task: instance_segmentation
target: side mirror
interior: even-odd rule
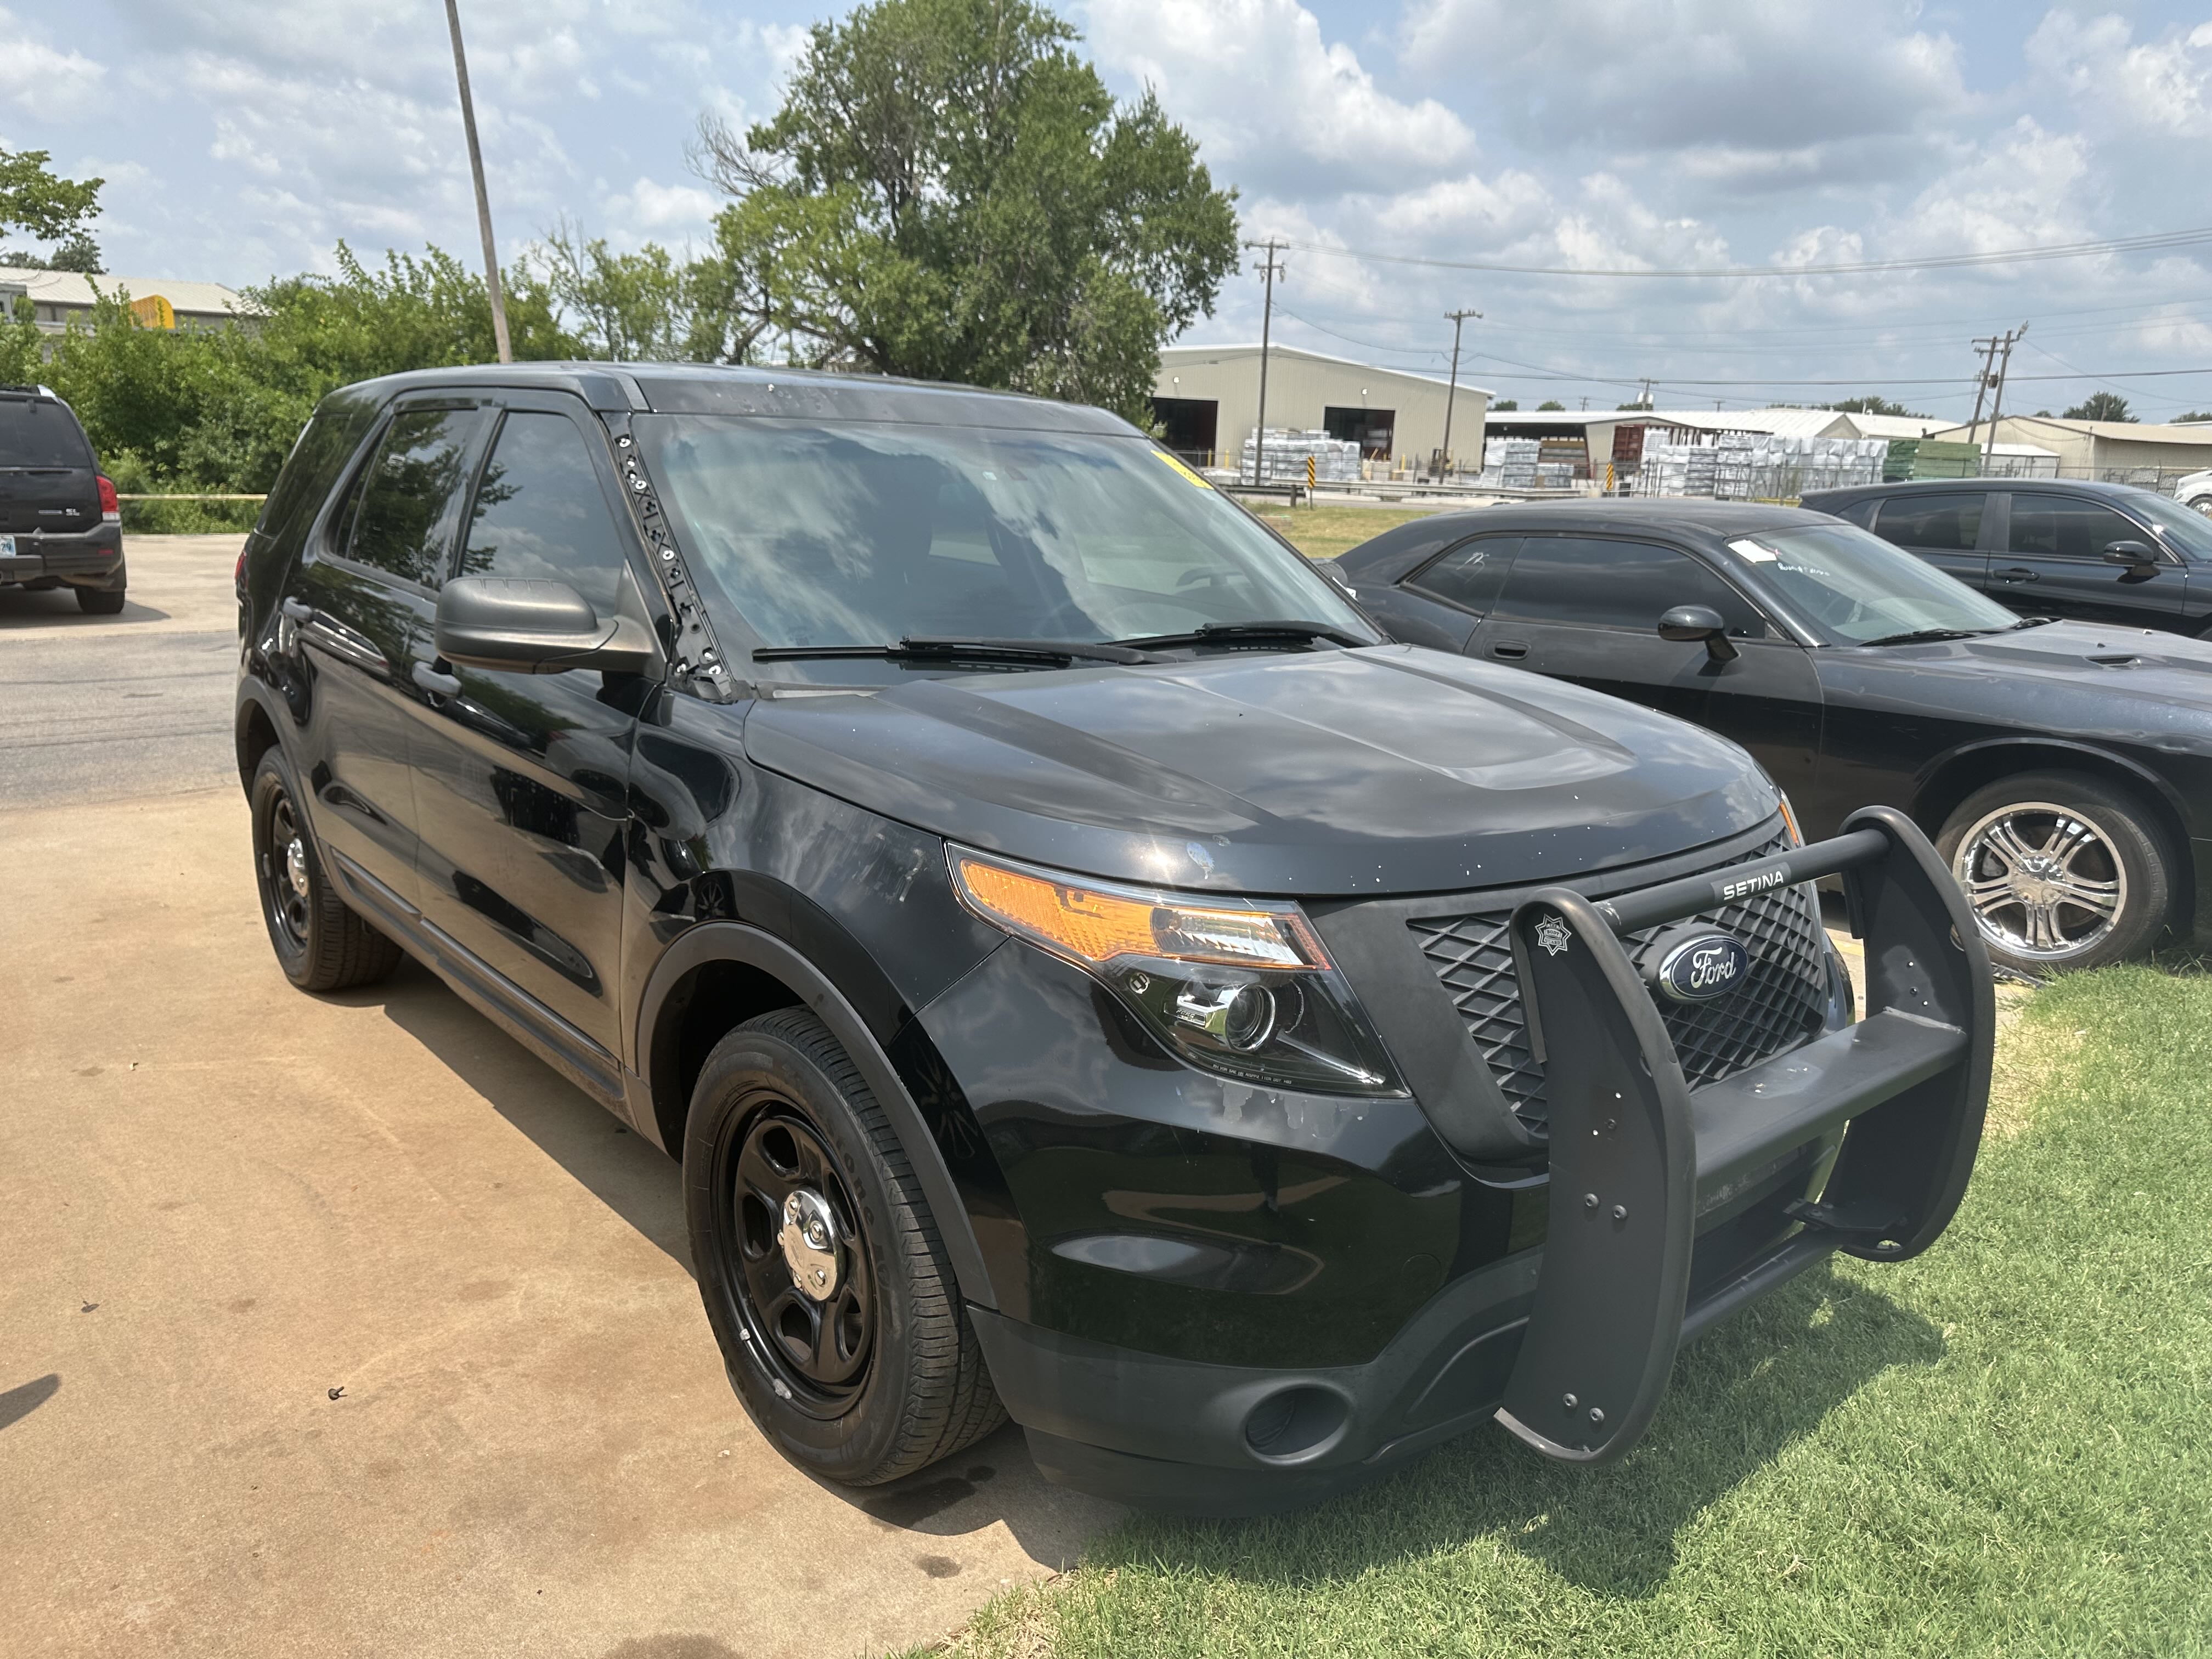
[[[2157,566],[2159,556],[2154,548],[2141,540],[2127,539],[2107,544],[2103,550],[2101,556],[2106,562],[2130,568],[2131,574],[2153,574]]]
[[[646,629],[621,616],[601,622],[587,600],[566,583],[550,580],[467,576],[449,582],[441,589],[435,615],[434,641],[438,654],[454,665],[526,673],[551,673],[586,667],[606,672],[641,672],[647,668],[656,653]]]
[[[1671,608],[1660,617],[1656,629],[1662,639],[1675,642],[1703,642],[1711,660],[1723,663],[1737,658],[1739,652],[1727,636],[1725,623],[1718,612],[1705,605],[1682,605]]]

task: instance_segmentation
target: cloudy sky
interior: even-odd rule
[[[1474,307],[1463,377],[1520,399],[1618,404],[1650,375],[1667,405],[1812,402],[1875,390],[1932,413],[1964,415],[1972,403],[1970,337],[2031,320],[2008,404],[2057,408],[2109,386],[2150,418],[2212,407],[2212,374],[2131,379],[2134,370],[2212,368],[2212,246],[1945,270],[1771,277],[1530,276],[1407,261],[1613,271],[1820,265],[2004,250],[2212,227],[2212,4],[1789,0],[1064,0],[1108,82],[1124,95],[1152,83],[1240,200],[1248,234],[1289,240],[1277,337],[1368,361],[1442,371],[1453,307]],[[0,0],[0,145],[50,149],[64,171],[108,179],[98,234],[113,271],[240,283],[328,264],[337,238],[367,252],[434,242],[474,258],[475,237],[441,4],[422,0],[83,0],[61,9]],[[741,121],[769,112],[808,24],[833,8],[767,0],[463,0],[495,213],[509,254],[563,215],[621,244],[702,238],[718,199],[685,166],[684,143],[702,110]],[[1192,340],[1257,337],[1259,283],[1240,274]]]

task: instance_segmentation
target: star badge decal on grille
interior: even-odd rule
[[[1564,953],[1571,943],[1571,933],[1562,918],[1555,915],[1546,917],[1538,923],[1534,930],[1534,942],[1550,955],[1555,957]]]

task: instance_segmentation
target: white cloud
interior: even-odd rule
[[[1282,195],[1320,195],[1342,190],[1386,188],[1464,167],[1475,152],[1474,135],[1462,118],[1432,98],[1408,103],[1383,93],[1349,45],[1324,42],[1316,16],[1294,0],[1222,0],[1200,6],[1180,0],[1088,0],[1088,43],[1103,65],[1157,88],[1172,116],[1192,131],[1218,177]]]
[[[92,112],[106,71],[103,64],[76,51],[60,51],[31,37],[27,25],[9,11],[0,8],[0,107],[9,112],[12,125],[27,117],[66,121]]]
[[[665,185],[641,174],[627,191],[608,197],[605,204],[606,211],[619,220],[653,235],[665,238],[672,230],[681,233],[703,230],[724,204],[724,198],[710,191],[692,185]]]
[[[2163,40],[2136,44],[2126,20],[2109,15],[2085,21],[2069,9],[2049,12],[2026,42],[2025,53],[2031,68],[2078,106],[2086,122],[2100,129],[2133,131],[2168,138],[2212,138],[2212,22],[2174,33]]]

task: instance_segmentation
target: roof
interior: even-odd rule
[[[89,308],[98,298],[128,295],[133,301],[157,295],[167,300],[176,313],[205,316],[256,313],[258,309],[232,289],[213,283],[126,276],[88,276],[82,273],[0,266],[0,283],[22,286],[33,303]]]
[[[2033,477],[1984,476],[1962,478],[1930,478],[1838,487],[1833,489],[1808,492],[1805,500],[1851,498],[1921,493],[1950,494],[1965,489],[2009,489],[2045,494],[2080,494],[2095,496],[2141,495],[2141,487],[2115,482]],[[1997,446],[1998,453],[2005,453],[2006,446]]]
[[[1850,411],[1835,411],[1844,416],[1863,436],[1892,439],[1928,438],[1956,428],[1958,423],[1947,417],[1929,417],[1868,414]]]
[[[1265,348],[1271,356],[1293,357],[1316,362],[1358,369],[1361,373],[1419,381],[1449,391],[1453,383],[1443,377],[1376,365],[1279,343],[1270,343]],[[1160,354],[1162,372],[1166,371],[1171,358],[1204,360],[1258,353],[1263,349],[1260,342],[1206,345],[1176,345],[1163,348]],[[1457,383],[1458,392],[1493,397],[1492,390],[1462,378]]]
[[[1419,522],[1433,526],[1463,520],[1468,529],[1586,528],[1632,529],[1641,524],[1678,531],[1690,527],[1723,535],[1831,521],[1826,515],[1796,508],[1755,502],[1723,501],[1697,498],[1648,497],[1501,504],[1453,514],[1436,514]]]
[[[382,399],[415,390],[471,386],[536,388],[573,392],[598,410],[785,417],[823,421],[870,421],[1140,436],[1136,428],[1108,410],[1011,392],[860,374],[837,374],[787,368],[648,362],[550,362],[479,365],[410,371],[359,384],[355,389]]]
[[[1641,424],[1708,432],[1741,432],[1794,437],[1820,436],[1840,422],[1855,418],[1838,411],[1778,408],[1732,411],[1629,409],[1620,410],[1498,410],[1492,406],[1486,417],[1492,425],[1525,424],[1584,427],[1593,424]]]
[[[2212,447],[2212,427],[2202,423],[2176,424],[2096,421],[2041,416],[2004,415],[1996,423],[2041,428],[2106,440],[2135,442],[2180,444],[2199,448]],[[1979,426],[1960,422],[1946,429],[1946,433],[1979,430]]]

